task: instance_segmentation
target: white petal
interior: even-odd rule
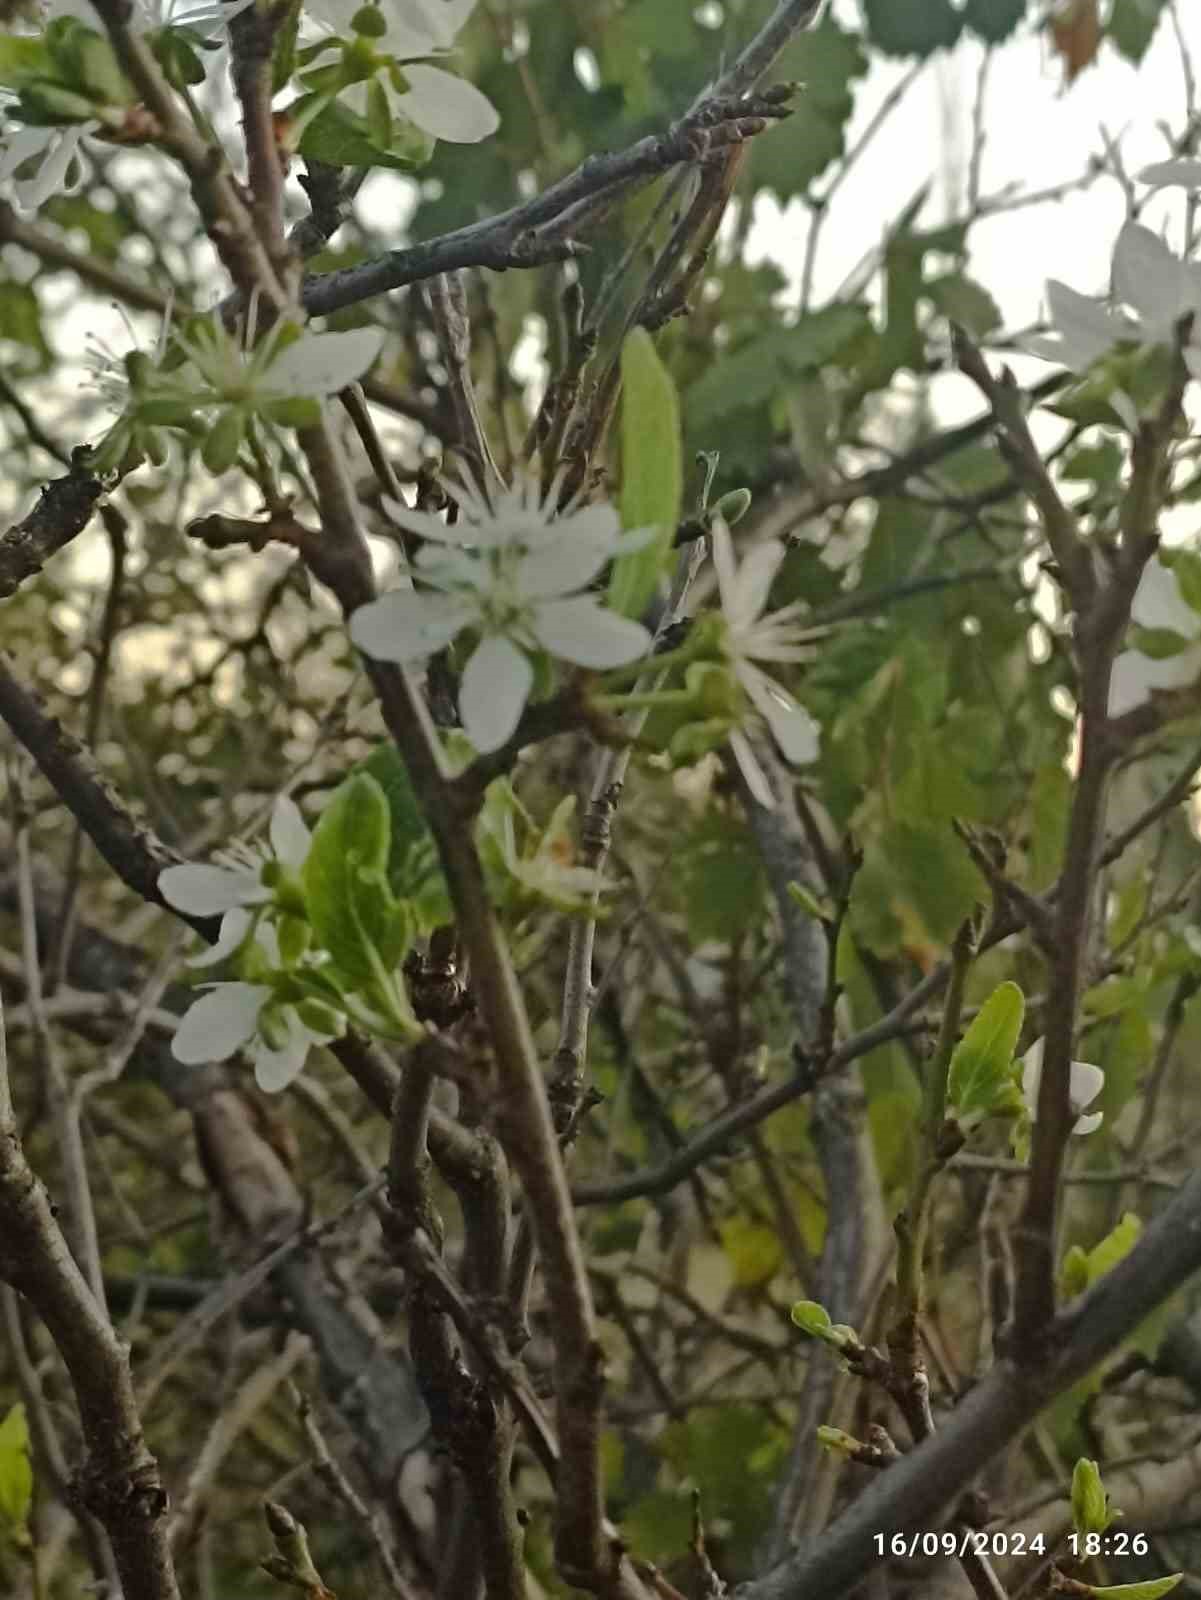
[[[1131,608],[1132,619],[1142,627],[1170,629],[1186,638],[1194,638],[1201,634],[1201,617],[1184,599],[1173,571],[1154,557],[1144,568]]]
[[[288,1034],[287,1043],[279,1050],[273,1050],[262,1040],[257,1042],[253,1051],[256,1083],[265,1093],[281,1092],[301,1073],[312,1044],[326,1041],[327,1036],[315,1035],[300,1022],[299,1018],[290,1007],[281,1012]]]
[[[768,723],[777,744],[788,761],[795,765],[805,765],[817,759],[820,751],[820,727],[805,709],[773,679],[743,660],[736,665],[737,676],[759,712]]]
[[[67,172],[77,157],[81,140],[85,132],[94,132],[100,124],[89,122],[81,127],[58,130],[58,141],[50,147],[34,177],[14,183],[14,199],[18,208],[32,213],[57,193],[71,193],[80,186],[81,177],[72,185],[67,184]]]
[[[396,105],[413,123],[436,138],[451,142],[474,143],[489,137],[499,127],[499,115],[485,95],[466,80],[432,66],[421,64],[406,64],[403,70],[410,91],[396,96]]]
[[[1033,335],[1020,340],[1019,347],[1024,353],[1069,368],[1072,364],[1069,358],[1073,353],[1062,337],[1054,336]]]
[[[23,162],[47,151],[54,141],[57,130],[51,128],[18,126],[5,134],[4,142],[0,149],[0,182],[8,180]]]
[[[464,669],[459,695],[459,708],[464,732],[478,751],[486,753],[502,746],[515,731],[533,682],[533,668],[524,654],[504,636],[494,635],[482,639]]]
[[[1156,163],[1144,168],[1138,175],[1138,181],[1158,187],[1173,185],[1180,185],[1191,188],[1201,187],[1201,160],[1191,159],[1180,159]]]
[[[1190,309],[1191,280],[1182,263],[1162,240],[1143,225],[1128,222],[1122,229],[1114,249],[1112,267],[1115,296],[1137,309],[1145,332],[1163,341],[1171,338],[1176,321]]]
[[[449,49],[464,24],[475,8],[476,0],[390,0],[390,11],[413,35],[424,39],[426,49],[431,45],[441,49]]]
[[[1105,1075],[1102,1069],[1093,1064],[1079,1061],[1072,1061],[1070,1071],[1070,1098],[1073,1109],[1082,1110],[1094,1101],[1104,1088]]]
[[[1177,655],[1157,660],[1134,652],[1124,652],[1115,663],[1110,686],[1109,715],[1115,716],[1147,700],[1152,691],[1188,688],[1195,684],[1201,676],[1201,646],[1193,646]]]
[[[282,967],[282,961],[278,933],[274,925],[264,921],[258,924],[255,935],[256,941],[265,954],[270,965],[274,970]]]
[[[159,873],[158,888],[169,906],[196,916],[222,915],[234,907],[264,903],[271,898],[270,892],[260,884],[257,872],[247,868],[229,868],[200,864],[184,864],[167,868]]]
[[[600,670],[626,664],[645,654],[652,643],[649,633],[640,623],[620,616],[604,607],[595,597],[589,595],[545,602],[537,607],[532,626],[539,643],[555,657],[586,667]]]
[[[755,546],[743,560],[734,585],[734,600],[727,613],[728,619],[736,630],[753,623],[762,613],[766,604],[771,584],[785,556],[785,547],[781,541],[772,539]]]
[[[1103,1089],[1105,1072],[1091,1063],[1072,1061],[1070,1071],[1069,1093],[1072,1111],[1078,1111],[1092,1102]],[[1040,1037],[1029,1048],[1023,1058],[1022,1094],[1032,1121],[1036,1119],[1044,1052],[1044,1039]],[[1103,1119],[1103,1114],[1097,1113],[1078,1118],[1073,1129],[1074,1134],[1082,1135],[1093,1132]]]
[[[729,735],[729,744],[750,792],[759,805],[768,810],[775,810],[776,801],[762,768],[745,733],[736,726]]]
[[[420,511],[390,497],[382,497],[381,506],[392,521],[399,527],[423,539],[456,546],[492,543],[497,541],[482,536],[481,531],[474,523],[462,520],[452,525],[447,523],[441,515]]]
[[[383,343],[384,334],[382,329],[360,328],[341,333],[307,334],[288,346],[269,364],[265,381],[271,393],[282,395],[324,396],[333,394],[356,381],[373,363]]]
[[[1123,390],[1115,388],[1108,395],[1109,404],[1129,432],[1136,435],[1140,425],[1139,413],[1131,397]]]
[[[521,595],[531,598],[541,598],[571,594],[588,584],[612,556],[614,542],[611,537],[583,537],[567,533],[555,543],[543,545],[522,557],[517,570],[516,582]]]
[[[303,866],[311,845],[311,834],[296,803],[288,796],[280,795],[275,803],[270,826],[271,845],[275,857],[286,866],[296,870]]]
[[[219,964],[233,954],[242,943],[253,919],[250,912],[240,907],[236,907],[224,913],[217,942],[200,954],[188,960],[187,965],[194,968],[204,968]]]
[[[218,985],[191,1006],[180,1022],[172,1041],[172,1054],[184,1065],[226,1060],[254,1036],[260,1010],[271,993],[269,987],[237,982]]]
[[[1034,1041],[1023,1056],[1022,1094],[1032,1119],[1036,1111],[1042,1068],[1044,1049],[1044,1039],[1040,1037]]]
[[[476,617],[478,609],[469,602],[448,596],[404,590],[395,590],[355,610],[350,619],[349,630],[353,642],[367,654],[378,659],[404,663],[427,656],[449,644],[462,629]]]

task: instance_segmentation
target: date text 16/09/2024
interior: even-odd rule
[[[872,1535],[876,1555],[909,1558],[938,1556],[961,1557],[966,1555],[999,1556],[1047,1555],[1047,1540],[1045,1534],[959,1528],[955,1530],[883,1533]],[[1104,1534],[1071,1532],[1065,1537],[1068,1550],[1073,1559],[1147,1554],[1150,1547],[1146,1533],[1112,1530]]]

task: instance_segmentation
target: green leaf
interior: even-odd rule
[[[1094,1460],[1083,1457],[1077,1460],[1073,1472],[1071,1488],[1071,1503],[1073,1526],[1081,1537],[1091,1533],[1103,1533],[1113,1520],[1109,1505],[1109,1498],[1104,1488],[1097,1464]]]
[[[322,109],[305,127],[298,145],[300,155],[336,166],[381,167],[403,172],[411,172],[427,163],[433,146],[433,140],[406,120],[394,122],[392,141],[386,149],[374,144],[367,122],[336,100]],[[304,98],[289,108],[290,113],[298,117],[303,114]]]
[[[49,365],[52,353],[44,337],[39,301],[32,285],[0,280],[0,340],[9,340],[35,352],[37,361],[24,363],[27,369],[31,366],[40,371]]]
[[[396,902],[387,885],[391,827],[389,805],[383,790],[374,777],[360,772],[347,779],[332,796],[316,826],[302,875],[307,911],[318,939],[345,976],[355,984],[374,985],[381,962],[387,967],[398,959],[397,945],[402,941]]]
[[[33,1478],[29,1452],[29,1437],[24,1405],[19,1402],[12,1406],[0,1423],[0,1520],[11,1529],[22,1533],[26,1526],[32,1498]]]
[[[1060,866],[1072,799],[1073,785],[1061,762],[1053,762],[1039,767],[1030,788],[1028,804],[1029,870],[1029,888],[1038,893],[1049,887],[1057,878]]]
[[[862,0],[871,40],[884,54],[927,56],[941,48],[949,48],[958,40],[964,19],[949,0]]]
[[[797,36],[776,64],[780,76],[800,82],[804,86],[792,106],[788,122],[752,142],[749,165],[751,186],[773,190],[783,201],[803,193],[845,149],[845,131],[854,107],[852,81],[866,74],[869,62],[861,36],[838,27],[828,11],[820,26]]]
[[[962,844],[948,824],[897,822],[880,838],[879,850],[932,941],[947,944],[961,923],[987,895],[987,887]]]
[[[679,879],[691,937],[700,943],[710,939],[726,941],[737,937],[761,918],[765,880],[760,856],[749,830],[711,812],[685,838],[679,859]]]
[[[984,287],[963,273],[954,272],[926,281],[925,292],[938,311],[950,320],[960,324],[977,337],[984,337],[1000,325],[1002,320],[998,305]]]
[[[1088,1254],[1088,1279],[1090,1286],[1109,1271],[1133,1249],[1143,1230],[1142,1222],[1136,1214],[1127,1211],[1119,1222]]]
[[[804,885],[797,881],[790,881],[786,887],[789,897],[813,920],[823,922],[832,920],[833,908],[828,900],[823,901]]]
[[[1114,0],[1105,34],[1121,55],[1136,65],[1141,62],[1157,29],[1166,0]]]
[[[1118,1223],[1092,1250],[1085,1251],[1078,1245],[1074,1245],[1066,1252],[1060,1267],[1060,1277],[1065,1293],[1073,1296],[1084,1292],[1108,1272],[1132,1250],[1142,1233],[1142,1224],[1137,1215],[1127,1212]]]
[[[1025,1003],[1022,991],[1014,982],[1004,982],[989,996],[952,1054],[948,1080],[948,1102],[959,1116],[986,1116],[1012,1101],[1012,1063],[1024,1016]]]
[[[799,1301],[792,1306],[790,1314],[793,1323],[810,1336],[840,1349],[851,1343],[858,1343],[858,1336],[854,1329],[844,1324],[834,1324],[825,1308],[819,1303],[811,1301]]]
[[[794,1324],[812,1337],[825,1340],[832,1326],[832,1320],[823,1306],[817,1302],[803,1300],[793,1304],[790,1315]]]
[[[380,745],[364,760],[354,767],[348,777],[366,775],[373,779],[385,795],[390,818],[390,850],[388,862],[389,875],[394,881],[403,874],[408,856],[414,846],[432,838],[403,759],[394,743],[389,740]]]
[[[278,94],[286,87],[296,66],[296,51],[301,7],[300,0],[291,0],[274,34],[272,50],[272,94]]]
[[[964,25],[985,43],[994,44],[1002,42],[1013,33],[1025,15],[1028,0],[967,0],[963,10]]]
[[[777,1230],[746,1215],[734,1215],[724,1220],[719,1227],[721,1242],[730,1265],[734,1285],[741,1289],[761,1288],[774,1277],[783,1260],[782,1244]]]
[[[1136,651],[1154,660],[1168,659],[1180,655],[1190,648],[1193,642],[1170,628],[1133,626],[1130,631],[1130,643]]]
[[[1172,571],[1185,602],[1195,611],[1201,612],[1201,553],[1181,547],[1161,551],[1158,560]]]
[[[16,88],[35,77],[48,75],[53,71],[47,49],[42,39],[2,32],[0,36],[0,83]]]
[[[1089,1593],[1110,1600],[1158,1600],[1177,1586],[1183,1577],[1183,1573],[1178,1573],[1159,1578],[1121,1585],[1103,1586],[1085,1586]]]
[[[851,1457],[864,1448],[860,1440],[842,1430],[828,1425],[820,1425],[816,1430],[816,1438],[819,1445],[830,1453],[842,1457]]]
[[[656,591],[660,572],[673,544],[683,493],[682,447],[678,400],[675,387],[646,329],[636,328],[627,337],[621,350],[622,401],[621,422],[622,479],[621,508],[623,526],[627,531],[654,525],[657,536],[643,548],[618,558],[613,567],[609,584],[609,603],[623,616],[639,618]]]
[[[1078,446],[1065,454],[1060,463],[1060,473],[1066,480],[1092,482],[1099,487],[1103,485],[1111,486],[1116,484],[1120,475],[1123,459],[1122,450],[1115,440],[1104,438],[1094,444]]]

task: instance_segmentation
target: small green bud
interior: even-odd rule
[[[351,18],[351,28],[353,32],[365,38],[376,39],[384,37],[387,30],[387,23],[380,6],[373,4],[365,4]]]
[[[18,100],[24,120],[34,125],[51,126],[66,125],[94,118],[96,108],[92,101],[80,94],[52,83],[23,86]]]
[[[208,471],[216,477],[229,470],[235,463],[242,444],[245,428],[245,415],[239,408],[231,407],[221,412],[209,430],[201,449],[201,458]]]
[[[1105,1491],[1096,1462],[1087,1458],[1079,1458],[1075,1465],[1072,1478],[1071,1501],[1073,1522],[1076,1532],[1082,1536],[1092,1533],[1102,1534],[1114,1519],[1109,1507],[1109,1497]]]
[[[278,917],[276,923],[276,930],[279,942],[281,960],[286,967],[294,967],[308,948],[312,938],[312,930],[308,922],[299,916],[285,914]]]
[[[1089,1265],[1087,1253],[1078,1245],[1072,1245],[1066,1253],[1061,1264],[1060,1281],[1065,1297],[1072,1298],[1084,1292],[1089,1287]]]
[[[271,1050],[279,1051],[287,1047],[290,1041],[290,1034],[284,1014],[277,1008],[268,1006],[261,1011],[258,1018],[257,1030],[260,1036]]]
[[[312,998],[306,998],[296,1008],[300,1021],[314,1033],[340,1038],[345,1031],[346,1019],[342,1013],[323,1002]]]
[[[262,414],[266,419],[280,427],[299,428],[315,426],[320,420],[321,411],[319,399],[309,396],[290,396],[271,400],[262,406]]]
[[[734,525],[745,515],[752,502],[752,494],[748,488],[742,487],[726,492],[712,508],[711,515],[722,518],[728,527]]]
[[[741,688],[731,672],[718,664],[696,663],[686,673],[686,683],[705,719],[721,719],[731,722],[740,721],[744,710]]]
[[[859,1440],[842,1430],[831,1426],[821,1425],[816,1430],[817,1440],[820,1446],[832,1454],[852,1458],[865,1448]]]

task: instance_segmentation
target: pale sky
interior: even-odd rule
[[[986,88],[981,193],[993,197],[1014,182],[1027,192],[1055,187],[1084,174],[1092,155],[1104,155],[1106,135],[1118,145],[1128,175],[1170,154],[1164,130],[1177,137],[1187,122],[1185,84],[1177,38],[1166,10],[1142,65],[1136,70],[1108,45],[1068,90],[1063,87],[1063,67],[1040,36],[1021,35],[993,52]],[[930,60],[839,190],[825,226],[815,274],[814,304],[831,297],[926,178],[932,184],[923,219],[928,226],[961,213],[983,48],[970,39]],[[1002,213],[972,227],[970,271],[994,295],[1009,330],[1024,329],[1041,317],[1045,279],[1056,276],[1085,294],[1107,292],[1111,248],[1127,212],[1120,184],[1106,174],[1060,201]],[[807,212],[797,203],[784,210],[766,201],[751,233],[752,250],[776,258],[798,282],[808,229]],[[893,86],[910,71],[909,63],[878,61],[859,86],[847,145],[852,148]],[[1163,191],[1141,215],[1157,231],[1167,221],[1167,238],[1181,248],[1182,190]],[[979,399],[964,379],[940,380],[939,410],[948,415],[978,411]],[[1177,0],[1194,73],[1201,79],[1201,3]],[[1016,356],[1011,364],[1025,382],[1052,370],[1040,361]],[[856,0],[834,0],[835,16],[849,25],[857,15]],[[960,179],[948,196],[947,172]]]

